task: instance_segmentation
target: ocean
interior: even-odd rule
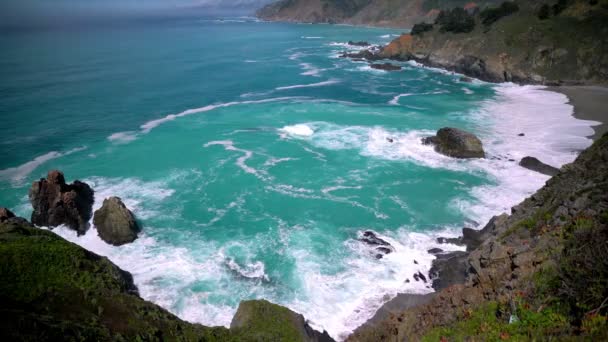
[[[95,188],[95,210],[107,196],[120,196],[141,222],[144,230],[136,242],[116,248],[101,241],[93,226],[84,237],[60,226],[54,232],[112,261],[132,274],[142,296],[191,322],[228,326],[240,300],[264,298],[303,314],[316,329],[326,329],[334,338],[343,339],[397,293],[432,293],[431,284],[412,278],[417,271],[427,275],[434,257],[426,251],[434,246],[450,252],[464,247],[436,243],[439,236],[457,236],[463,226],[481,228],[493,216],[506,211],[542,186],[548,177],[517,166],[523,156],[533,156],[556,167],[572,161],[580,151],[591,144],[593,122],[576,119],[566,96],[538,87],[463,81],[459,75],[410,63],[400,63],[402,71],[388,72],[371,69],[368,64],[338,57],[344,51],[361,49],[347,44],[349,40],[385,44],[400,34],[400,30],[331,25],[268,23],[242,17],[234,18],[168,21],[108,27],[1,33],[0,67],[0,204],[29,219],[31,211],[27,196],[29,185],[52,169],[62,169],[68,181],[81,179]],[[467,129],[482,138],[488,158],[472,160],[449,159],[419,141],[445,126]],[[393,245],[395,251],[378,260],[371,248],[357,239],[369,229]]]

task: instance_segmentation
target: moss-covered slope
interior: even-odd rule
[[[141,299],[129,273],[122,270],[108,260],[63,239],[52,232],[35,228],[23,219],[11,218],[0,224],[0,340],[5,341],[188,341],[310,341],[331,340],[327,335],[323,335],[311,329],[305,322],[303,317],[286,308],[263,301],[252,301],[240,308],[237,316],[241,317],[231,330],[221,327],[212,328],[185,322],[158,306]],[[250,305],[255,305],[257,314],[251,315],[245,314]]]

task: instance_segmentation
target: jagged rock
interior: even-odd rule
[[[445,252],[442,249],[438,248],[433,248],[426,251],[430,254],[439,254]]]
[[[311,328],[306,322],[303,316],[284,307],[269,302],[265,300],[248,300],[240,303],[236,313],[232,320],[230,327],[231,331],[240,332],[249,337],[260,336],[260,341],[269,339],[275,341],[296,341],[319,342],[327,342],[334,341],[325,331],[321,333]]]
[[[375,233],[371,231],[365,231],[362,235],[358,240],[365,243],[369,245],[382,246],[390,246],[390,243],[378,237],[377,237]]]
[[[54,227],[64,224],[70,228],[77,231],[79,236],[84,234],[88,228],[88,223],[92,214],[92,207],[94,200],[94,192],[87,184],[77,180],[70,184],[66,184],[63,173],[57,170],[49,171],[46,179],[43,178],[33,183],[29,191],[29,199],[33,209],[31,220],[35,225]]]
[[[116,197],[111,197],[104,200],[102,207],[95,212],[93,222],[97,229],[100,238],[109,243],[117,246],[134,241],[137,237],[138,232],[140,232],[140,228],[132,213],[124,204],[120,198]]]
[[[542,162],[536,158],[527,156],[523,158],[519,163],[519,165],[530,170],[538,172],[547,175],[552,176],[556,175],[559,171],[559,169],[549,165]]]
[[[467,252],[457,251],[449,253],[437,255],[437,259],[433,261],[433,263],[429,275],[432,281],[432,287],[437,291],[447,287],[453,284],[463,283],[466,279],[468,272]]]
[[[14,218],[15,216],[16,215],[6,208],[2,208],[4,207],[0,208],[0,222],[4,222],[11,218]]]
[[[356,42],[354,41],[350,41],[349,40],[348,45],[355,46],[365,47],[370,46],[370,43],[363,41]]]
[[[363,50],[361,51],[352,53],[350,52],[345,52],[341,55],[338,57],[345,58],[358,59],[362,59],[370,61],[374,61],[382,59],[379,55],[371,51],[367,50]]]
[[[419,271],[413,275],[414,279],[417,281],[421,281],[421,280],[425,283],[427,282],[427,278]]]
[[[436,136],[423,138],[422,143],[426,145],[434,145],[437,152],[451,157],[460,158],[485,158],[485,153],[481,141],[474,134],[455,128],[451,128],[442,128],[438,131]]]
[[[374,69],[388,71],[397,71],[402,69],[402,67],[389,63],[383,63],[381,64],[370,64],[370,67]]]

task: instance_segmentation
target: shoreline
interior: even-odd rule
[[[606,132],[608,132],[608,109],[604,106],[608,105],[608,87],[602,86],[583,85],[579,86],[551,86],[546,89],[566,95],[574,109],[573,114],[577,119],[595,121],[600,123],[592,126],[595,133],[590,138],[594,141],[600,138]]]

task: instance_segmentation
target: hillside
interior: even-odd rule
[[[183,321],[164,309],[140,298],[130,273],[122,270],[108,260],[65,240],[52,232],[36,228],[24,219],[14,217],[10,211],[0,207],[0,332],[0,339],[4,341],[225,341],[333,341],[328,335],[319,333],[310,328],[302,316],[278,305],[262,300],[242,301],[229,329],[222,327],[208,327]]]
[[[257,16],[265,20],[280,21],[322,23],[342,23],[360,25],[395,27],[410,27],[414,24],[421,21],[432,21],[440,9],[460,7],[470,4],[471,0],[281,0],[264,7],[257,12]],[[474,2],[478,7],[497,2],[493,0],[485,0]]]
[[[435,25],[416,25],[411,34],[404,34],[385,47],[378,57],[400,60],[413,60],[428,66],[440,67],[492,82],[511,81],[521,83],[544,84],[604,84],[608,82],[608,1],[562,0],[558,1],[517,1],[509,3],[505,9],[497,8],[491,11],[482,11],[472,15],[459,11],[445,11],[443,19],[435,21]]]
[[[548,181],[544,187],[512,209],[511,215],[503,215],[493,218],[481,232],[466,232],[465,237],[469,240],[468,253],[459,252],[442,256],[434,265],[436,275],[445,282],[432,284],[440,291],[434,295],[417,298],[424,304],[408,308],[394,304],[384,318],[360,327],[348,340],[353,341],[400,341],[404,340],[445,341],[473,340],[477,341],[511,340],[606,340],[608,332],[608,182],[608,135],[607,133],[571,163],[562,167],[559,173]],[[415,298],[408,298],[409,302],[416,302]]]

